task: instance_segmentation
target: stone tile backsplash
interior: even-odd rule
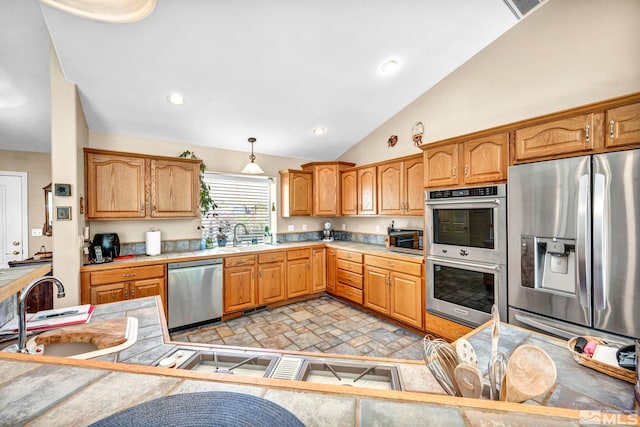
[[[356,233],[345,231],[338,231],[334,230],[334,239],[342,241],[350,241],[380,245],[385,245],[385,236],[383,235],[360,233]],[[187,239],[183,240],[161,241],[161,253],[187,252],[196,251],[201,249],[201,239]],[[291,233],[281,233],[276,235],[278,242],[283,243],[290,242],[313,241],[322,240],[323,236],[322,231],[307,231],[309,232]],[[132,243],[121,243],[121,255],[144,255],[146,252],[145,242],[136,242]]]

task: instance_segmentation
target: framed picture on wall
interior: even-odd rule
[[[56,219],[59,220],[71,220],[71,207],[63,207],[57,206],[56,209]]]
[[[62,184],[56,183],[55,185],[54,183],[55,191],[55,195],[58,196],[71,196],[71,185],[69,184]]]

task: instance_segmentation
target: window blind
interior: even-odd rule
[[[248,234],[244,233],[243,227],[238,227],[238,237],[240,241],[249,241],[256,239],[262,243],[265,232],[265,227],[269,226],[271,222],[270,178],[264,177],[229,175],[205,171],[204,176],[205,181],[209,186],[211,196],[216,204],[215,215],[203,216],[202,225],[205,229],[212,227],[215,239],[219,226],[227,236],[229,244],[233,241],[234,226],[239,223],[245,224]]]

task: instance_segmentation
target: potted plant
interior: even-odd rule
[[[200,182],[199,203],[202,218],[208,218],[212,216],[216,216],[215,210],[217,206],[210,194],[210,188],[204,179],[204,173],[206,169],[204,162],[200,162],[200,173],[199,178]],[[213,248],[213,231],[210,227],[208,229],[200,224],[197,228],[203,231],[202,245],[201,249],[209,248]],[[198,159],[193,151],[186,150],[177,157],[183,158]]]

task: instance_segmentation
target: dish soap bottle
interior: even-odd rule
[[[219,227],[218,230],[217,237],[218,247],[225,247],[227,243],[227,237],[225,233],[223,232],[221,227]]]

